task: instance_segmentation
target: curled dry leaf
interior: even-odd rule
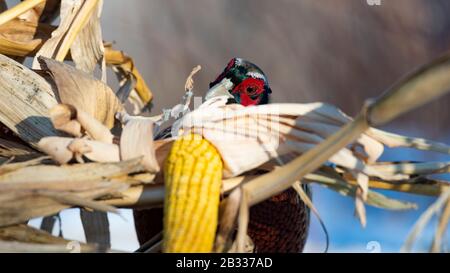
[[[82,137],[81,129],[81,125],[77,119],[76,120],[77,115],[77,111],[73,106],[61,104],[58,104],[50,110],[49,114],[54,127],[58,130],[62,131],[76,137]]]
[[[106,60],[108,65],[113,66],[115,71],[118,78],[121,83],[121,87],[127,88],[120,92],[125,94],[123,97],[126,97],[126,95],[134,92],[133,89],[139,95],[140,101],[142,101],[143,105],[147,105],[153,98],[153,94],[135,65],[131,57],[128,56],[121,51],[113,50],[111,44],[107,44],[105,47],[105,54]]]
[[[123,110],[123,107],[112,90],[107,85],[87,74],[71,66],[48,58],[40,57],[39,60],[43,68],[48,71],[55,81],[58,90],[59,100],[63,103],[72,105],[78,110],[83,111],[92,116],[109,128],[112,128],[114,124],[114,117],[115,113]]]
[[[196,74],[201,70],[201,66],[200,65],[196,65],[198,66],[195,66],[189,75],[186,80],[185,87],[185,91],[188,92],[192,91],[194,87],[194,82],[193,78],[195,74]]]
[[[132,112],[136,115],[140,114],[142,110],[145,105],[141,99],[138,95],[135,90],[136,84],[136,80],[132,73],[127,72],[119,66],[112,66],[112,70],[114,71],[119,83],[119,88],[116,92],[117,97],[122,103],[129,102],[133,105],[134,108]]]
[[[79,139],[59,137],[48,137],[42,139],[39,143],[40,149],[50,156],[57,162],[61,164],[66,164],[74,158],[80,159],[77,157],[82,155],[91,160],[97,162],[120,162],[119,148],[117,145],[96,141],[84,139]]]
[[[19,19],[15,19],[0,25],[0,53],[10,56],[15,60],[21,63],[25,62],[25,56],[34,53],[44,40],[48,39],[53,28],[53,26],[26,21],[23,21]]]
[[[65,104],[59,104],[51,109],[50,114],[51,119],[56,129],[61,130],[72,135],[76,137],[81,137],[82,135],[81,129],[84,129],[92,139],[110,144],[112,144],[114,136],[111,134],[110,130],[101,123],[96,119],[85,112],[77,109],[71,105]]]
[[[8,54],[6,55],[22,56],[21,52],[24,50],[28,50],[32,52],[38,47],[39,47],[42,42],[50,37],[49,33],[51,32],[52,27],[46,25],[42,25],[38,27],[38,24],[33,22],[21,21],[18,19],[14,19],[4,24],[0,25],[0,52],[4,52]]]
[[[120,152],[122,160],[126,160],[138,157],[143,156],[142,162],[145,167],[147,171],[154,173],[158,172],[160,168],[156,159],[155,147],[153,141],[153,121],[150,119],[143,119],[136,118],[132,119],[130,118],[123,129],[120,141]]]

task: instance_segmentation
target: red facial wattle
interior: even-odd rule
[[[261,100],[261,96],[264,91],[264,81],[261,79],[247,78],[238,85],[232,90],[232,93],[236,99],[238,103],[244,106],[258,105]]]

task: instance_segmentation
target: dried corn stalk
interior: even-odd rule
[[[127,175],[142,171],[141,158],[117,163],[93,163],[64,166],[53,166],[47,165],[29,166],[9,171],[0,175],[0,227],[21,223],[36,217],[52,215],[64,209],[74,206],[86,207],[102,211],[116,211],[113,207],[94,201],[100,197],[116,196],[127,189],[131,185],[127,182],[135,180]]]
[[[12,242],[28,244],[34,244],[35,247],[47,245],[60,245],[61,247],[65,247],[65,249],[68,253],[71,249],[70,246],[72,241],[67,240],[60,237],[56,237],[44,231],[36,229],[32,227],[22,224],[20,225],[0,228],[0,240],[4,243],[8,242]],[[80,253],[81,252],[97,252],[102,251],[94,245],[89,245],[82,243],[78,243]],[[14,249],[9,249],[5,247],[5,250],[9,252]],[[2,252],[2,245],[0,242],[0,252]]]

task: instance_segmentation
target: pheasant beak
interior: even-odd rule
[[[233,86],[233,84],[230,79],[224,78],[221,82],[215,85],[208,90],[205,97],[205,101],[216,97],[223,96],[228,97],[226,98],[234,99],[233,95],[230,92]]]

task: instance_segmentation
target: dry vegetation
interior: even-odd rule
[[[173,140],[153,141],[153,135],[166,122],[164,116],[140,117],[140,113],[152,99],[152,94],[130,57],[103,42],[99,19],[103,2],[96,0],[73,1],[27,0],[0,13],[0,163],[0,251],[65,252],[67,241],[22,224],[33,218],[52,215],[69,207],[80,207],[98,211],[117,213],[117,207],[143,207],[160,206],[164,200],[164,184],[159,175],[161,166]],[[404,147],[450,154],[450,146],[432,141],[388,133],[374,128],[384,124],[409,111],[444,95],[450,88],[450,56],[443,56],[404,78],[377,99],[366,103],[355,118],[350,118],[334,106],[322,103],[298,104],[274,104],[252,108],[224,105],[223,101],[207,102],[198,110],[185,115],[177,121],[183,131],[200,133],[218,149],[226,166],[222,190],[222,210],[216,244],[216,251],[231,251],[226,247],[236,240],[234,251],[245,251],[249,207],[292,186],[317,215],[316,210],[298,183],[317,183],[355,199],[355,208],[362,225],[366,224],[365,205],[395,210],[414,209],[415,204],[389,198],[373,190],[384,189],[438,197],[436,202],[421,216],[404,246],[404,251],[410,251],[414,241],[432,215],[440,215],[439,225],[430,251],[441,251],[443,237],[450,215],[450,191],[448,182],[435,180],[429,175],[450,172],[450,162],[400,162],[377,162],[385,147]],[[217,136],[234,133],[232,128],[249,128],[259,135],[238,137],[231,144]],[[106,83],[106,67],[112,68],[120,80],[120,89],[112,90]],[[94,245],[82,245],[81,251],[103,251]],[[190,94],[193,88],[192,73],[186,82],[186,93]],[[52,26],[48,21],[60,15],[60,25]],[[269,170],[267,174],[256,176],[251,172],[257,169]],[[32,67],[23,66],[26,57],[33,57]],[[125,102],[134,105],[133,113],[126,113]],[[238,234],[236,238],[229,236],[237,222]],[[328,161],[334,163],[333,167],[322,165]],[[185,102],[188,107],[190,96],[185,96]],[[191,120],[202,121],[201,126]],[[236,145],[242,140],[246,145]],[[260,136],[265,138],[262,146]]]

